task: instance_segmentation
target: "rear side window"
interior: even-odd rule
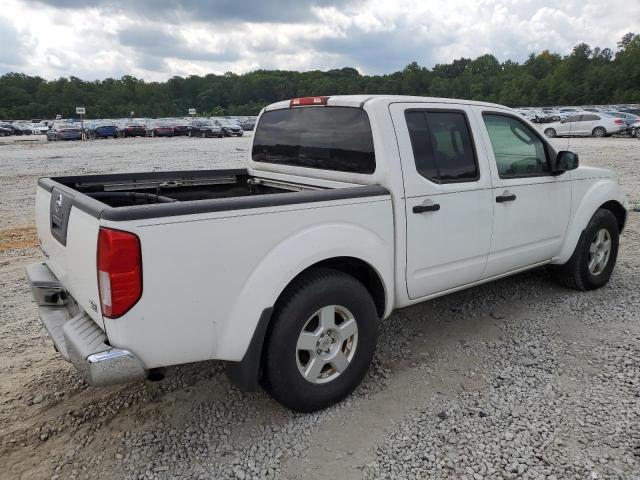
[[[300,107],[264,112],[256,129],[252,151],[253,161],[310,168],[365,174],[373,173],[376,167],[372,133],[368,117],[365,111],[359,108],[343,107]]]
[[[413,151],[416,168],[419,174],[436,183],[450,183],[474,181],[479,178],[479,174],[473,142],[465,114],[461,112],[437,111],[409,110],[405,114]]]

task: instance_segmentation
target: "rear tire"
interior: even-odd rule
[[[556,137],[556,130],[552,128],[549,128],[544,130],[544,133],[547,137],[552,138]]]
[[[373,299],[363,284],[348,274],[328,268],[315,268],[302,275],[289,286],[277,303],[271,328],[266,340],[265,347],[263,384],[273,398],[290,409],[302,412],[310,412],[328,407],[349,395],[362,381],[373,359],[378,335],[378,315]]]
[[[586,228],[581,235],[571,258],[567,263],[557,268],[555,274],[558,281],[565,286],[578,290],[584,291],[600,288],[608,282],[614,269],[617,257],[619,245],[619,232],[617,220],[611,211],[604,209],[598,209],[589,222]]]
[[[597,127],[593,129],[592,134],[594,137],[598,137],[601,138],[606,136],[607,134],[606,129],[602,127]]]

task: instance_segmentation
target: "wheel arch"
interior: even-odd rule
[[[621,233],[626,223],[627,212],[625,207],[626,203],[626,199],[615,182],[611,179],[603,179],[593,184],[589,190],[585,192],[580,202],[572,213],[563,245],[560,253],[553,263],[559,264],[563,264],[570,259],[580,238],[580,236],[597,210],[601,208],[611,211],[617,219],[619,230]]]

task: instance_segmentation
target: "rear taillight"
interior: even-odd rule
[[[327,105],[328,96],[316,96],[314,97],[307,97],[295,98],[290,100],[290,107],[298,106],[313,105]]]
[[[136,235],[129,232],[120,231],[101,227],[99,231],[97,255],[98,284],[103,315],[109,318],[116,318],[121,316],[133,307],[141,297],[142,291],[142,273],[140,241]]]
[[[625,123],[624,120],[618,119],[617,119],[613,122],[615,123],[621,125],[619,124],[623,124]]]

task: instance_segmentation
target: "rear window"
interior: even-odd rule
[[[372,134],[368,116],[363,109],[349,107],[303,107],[264,112],[255,131],[252,155],[253,161],[310,168],[365,174],[372,174],[375,170],[375,158]]]

